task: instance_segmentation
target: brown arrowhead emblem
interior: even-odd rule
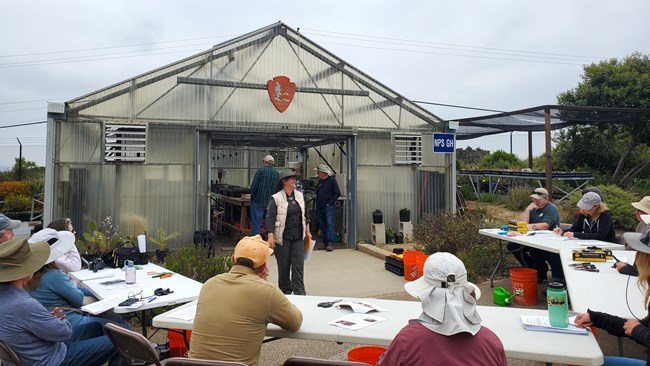
[[[282,113],[288,108],[293,99],[295,93],[296,85],[295,83],[291,82],[289,78],[285,76],[277,76],[270,80],[267,81],[267,89],[271,101],[277,110]]]

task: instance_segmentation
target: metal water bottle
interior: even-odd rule
[[[550,282],[547,291],[547,301],[550,325],[556,327],[566,328],[568,325],[567,321],[568,311],[567,294],[562,283],[558,282]]]
[[[128,284],[132,284],[136,282],[136,269],[134,266],[134,262],[130,260],[126,260],[128,261],[125,261],[125,283]]]

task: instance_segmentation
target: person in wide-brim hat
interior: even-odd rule
[[[0,282],[10,282],[31,276],[35,272],[45,264],[50,254],[50,248],[47,242],[36,242],[31,245],[24,239],[13,239],[1,244],[0,245]]]

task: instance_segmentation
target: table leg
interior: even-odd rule
[[[248,226],[246,221],[247,217],[247,207],[242,204],[241,208],[240,225],[241,233],[243,237],[243,231],[248,228],[246,227]]]
[[[620,357],[624,357],[623,342],[623,338],[621,337],[617,337],[619,354]]]
[[[490,277],[490,281],[491,287],[492,289],[494,286],[493,281],[494,283],[494,277],[499,268],[501,263],[502,263],[503,258],[502,245],[502,240],[498,240],[499,248],[499,259]]]
[[[142,333],[145,338],[149,338],[147,336],[147,310],[143,310],[142,312],[141,310],[141,319],[142,329]]]

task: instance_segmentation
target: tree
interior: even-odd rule
[[[646,55],[636,52],[620,61],[614,58],[585,66],[581,81],[576,88],[562,93],[558,96],[558,103],[562,105],[569,105],[636,108],[650,108],[650,58]],[[647,145],[650,138],[650,119],[646,115],[633,122],[618,124],[601,124],[585,127],[572,127],[566,136],[560,136],[558,140],[579,134],[587,134],[598,133],[613,143],[615,137],[624,140],[625,144],[619,144],[622,148],[610,182],[623,186],[650,167],[650,159],[643,159],[632,167],[628,167],[628,172],[623,178],[619,178],[626,167],[626,163],[633,155],[633,151],[640,145]],[[585,138],[585,143],[594,145],[593,140]]]
[[[520,169],[525,167],[525,163],[521,160],[514,154],[508,153],[503,150],[498,150],[494,152],[483,157],[480,162],[480,167],[484,169]]]
[[[456,150],[456,156],[457,162],[459,166],[465,169],[475,169],[478,165],[483,157],[490,154],[490,151],[479,148],[473,149],[471,146],[466,148],[460,148]]]

